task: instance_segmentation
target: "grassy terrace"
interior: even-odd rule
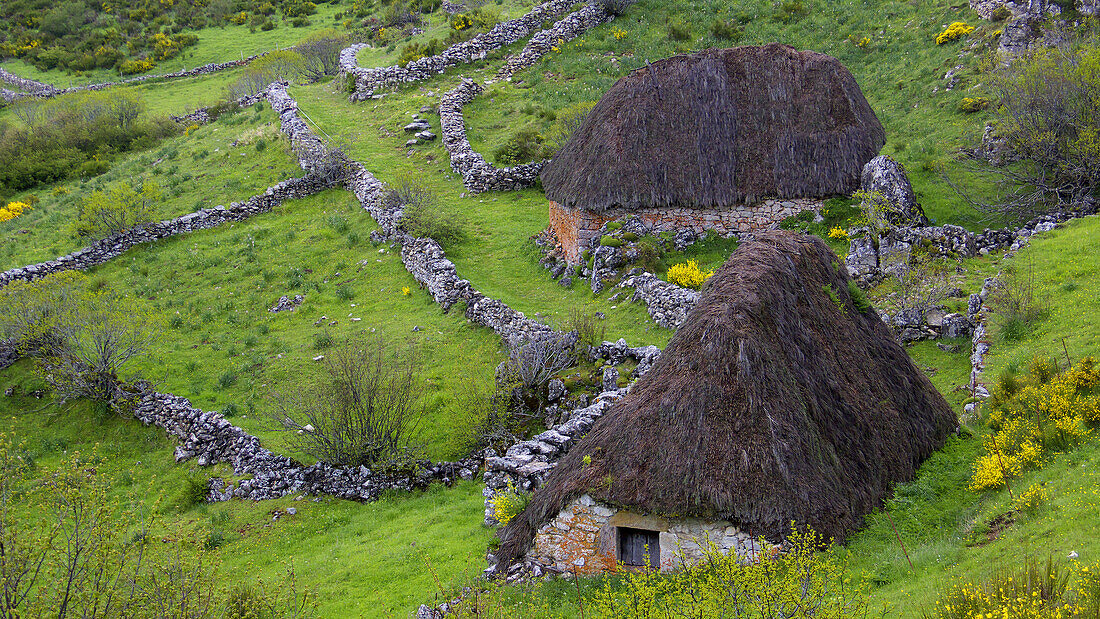
[[[471,384],[488,387],[501,355],[499,337],[464,320],[461,305],[445,315],[403,268],[396,248],[368,242],[374,225],[348,192],[334,189],[237,224],[140,247],[88,273],[93,280],[125,291],[153,306],[165,325],[161,339],[138,369],[160,389],[187,397],[200,408],[223,411],[274,451],[292,453],[266,417],[277,395],[319,375],[321,365],[312,359],[346,336],[381,333],[393,347],[414,341],[421,356],[424,414],[417,438],[432,459],[459,457],[471,421],[460,396]],[[519,129],[550,130],[555,112],[578,102],[595,100],[619,77],[650,59],[735,42],[713,36],[715,18],[744,22],[738,45],[778,41],[835,55],[851,69],[887,130],[886,152],[906,165],[926,212],[937,220],[979,228],[987,224],[942,181],[942,170],[954,175],[953,152],[990,119],[985,111],[966,116],[956,108],[977,82],[977,71],[998,27],[944,0],[807,3],[808,13],[784,23],[769,1],[727,3],[641,0],[625,16],[563,46],[509,83],[491,85],[466,111],[472,145],[487,156]],[[480,483],[465,483],[363,505],[330,499],[205,505],[193,501],[193,487],[228,470],[173,463],[173,444],[159,431],[76,404],[60,407],[27,395],[40,385],[25,361],[0,374],[0,390],[19,385],[14,397],[0,397],[0,414],[43,467],[76,450],[99,449],[116,496],[154,498],[162,520],[210,541],[227,583],[242,573],[277,582],[291,561],[301,583],[318,588],[322,616],[405,616],[419,604],[456,589],[479,572],[491,532],[481,526]],[[887,505],[914,566],[910,569],[884,513],[874,514],[840,553],[853,578],[868,578],[873,606],[915,617],[958,580],[980,580],[1002,565],[1017,565],[1024,555],[1064,557],[1073,549],[1090,562],[1100,556],[1100,538],[1080,533],[1100,528],[1100,445],[1095,438],[1075,451],[1057,454],[1013,484],[1046,483],[1049,505],[1003,529],[989,524],[1011,506],[1007,491],[975,493],[965,489],[986,430],[980,420],[967,420],[961,434],[927,462],[914,482],[901,485]],[[386,183],[415,178],[427,185],[445,208],[463,217],[466,240],[446,250],[463,278],[522,312],[560,324],[574,308],[605,313],[606,338],[664,346],[672,333],[654,326],[643,307],[607,292],[594,296],[584,281],[563,289],[539,264],[529,238],[546,227],[546,199],[540,190],[470,195],[453,172],[439,140],[407,150],[402,126],[466,75],[480,81],[495,75],[504,54],[520,49],[522,42],[489,58],[363,103],[349,104],[336,81],[290,88],[309,120]],[[244,111],[120,160],[102,177],[32,192],[42,200],[32,211],[0,226],[0,269],[51,258],[83,245],[70,232],[79,195],[119,181],[154,179],[164,189],[163,217],[244,198],[301,171],[278,134],[275,115],[269,109]],[[989,257],[965,261],[960,286],[970,293],[1001,269],[1035,273],[1036,289],[1048,302],[1047,318],[1013,340],[995,330],[989,378],[1043,354],[1080,356],[1100,352],[1099,219],[1090,217],[1041,236],[1015,259]],[[251,33],[243,25],[201,30],[199,46],[154,70],[162,72],[287,45],[330,23],[340,5],[319,5],[311,27]],[[151,113],[181,112],[219,100],[239,70],[201,78],[126,87],[140,93]],[[960,413],[969,376],[967,341],[956,354],[924,342],[908,350]],[[499,597],[521,616],[581,616],[575,585],[558,581],[532,591],[512,590]],[[937,47],[934,36],[956,19],[979,27],[967,41]],[[363,66],[393,64],[401,43],[360,53]],[[65,86],[69,76],[5,62],[12,72]],[[304,295],[300,309],[275,315],[267,311],[281,295]],[[695,250],[705,266],[719,264],[732,245]],[[591,579],[579,585],[587,608],[604,579]],[[943,74],[961,63],[961,85],[946,92]],[[439,13],[430,16],[424,40],[445,34]],[[522,14],[528,3],[501,4],[502,20]],[[297,516],[273,521],[271,511],[297,507]]]

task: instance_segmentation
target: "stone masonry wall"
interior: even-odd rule
[[[615,568],[617,564],[618,527],[628,527],[659,532],[660,571],[669,572],[704,560],[706,547],[712,546],[726,554],[732,553],[745,558],[755,557],[760,549],[758,542],[745,532],[725,521],[706,521],[696,518],[667,518],[642,515],[602,504],[584,494],[537,531],[533,547],[526,559],[558,572],[584,574],[596,574]]]
[[[613,209],[600,213],[566,207],[550,201],[550,223],[565,251],[566,260],[574,264],[579,261],[581,250],[596,245],[600,228],[608,221],[633,215],[638,217],[656,232],[689,229],[698,234],[710,230],[724,236],[749,233],[774,228],[781,220],[806,210],[820,210],[823,204],[820,199],[801,198],[797,199],[766,199],[752,205],[740,205],[727,208],[692,208],[686,207],[650,208],[631,210]]]

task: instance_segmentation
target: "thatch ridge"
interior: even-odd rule
[[[635,386],[630,394],[599,419],[588,434],[564,456],[527,508],[500,532],[502,543],[498,556],[506,563],[524,556],[538,528],[582,494],[641,513],[724,519],[754,534],[780,539],[793,521],[840,541],[861,524],[863,516],[881,505],[893,484],[913,479],[917,467],[958,427],[955,413],[899,345],[873,309],[860,313],[849,296],[847,270],[820,239],[775,230],[742,245],[708,282],[697,304],[653,367]]]
[[[884,130],[849,71],[837,60],[827,55],[776,44],[710,50],[667,58],[635,71],[619,80],[600,100],[577,131],[540,174],[548,198],[565,206],[601,212],[613,207],[628,208],[683,206],[718,207],[752,203],[764,197],[822,197],[857,190],[863,165],[877,154],[885,142]]]

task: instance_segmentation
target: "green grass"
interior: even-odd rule
[[[280,583],[288,566],[294,569],[300,586],[317,589],[320,617],[406,617],[422,602],[431,601],[440,587],[452,588],[466,581],[472,571],[478,571],[490,532],[481,525],[482,500],[478,483],[463,482],[450,489],[437,485],[424,492],[386,495],[376,503],[362,504],[329,498],[295,501],[293,496],[271,501],[191,505],[186,493],[192,482],[229,474],[226,465],[202,468],[191,463],[175,464],[173,457],[174,443],[160,430],[110,413],[97,415],[85,404],[57,407],[27,394],[41,386],[26,360],[0,374],[0,387],[18,386],[15,396],[0,396],[1,431],[12,431],[42,472],[77,451],[101,455],[96,474],[113,481],[109,496],[125,504],[141,500],[154,517],[154,529],[189,532],[204,538],[213,532],[223,540],[212,553],[222,578],[219,587],[260,579],[270,583]],[[293,506],[298,513],[273,522],[271,512]]]
[[[287,178],[304,175],[279,129],[279,117],[264,103],[259,107],[221,118],[216,122],[163,142],[149,151],[131,153],[121,157],[107,173],[86,181],[70,181],[16,195],[12,200],[25,200],[27,195],[36,195],[40,202],[20,217],[0,224],[0,233],[5,239],[0,248],[0,270],[56,258],[87,245],[88,241],[73,234],[81,195],[123,182],[139,184],[149,179],[160,186],[164,198],[158,206],[157,219],[171,218],[203,208],[244,200]],[[257,148],[262,139],[265,146]]]
[[[450,171],[447,153],[439,141],[407,151],[404,144],[407,137],[401,129],[423,105],[434,103],[439,92],[453,87],[457,79],[450,74],[427,81],[421,89],[348,108],[344,94],[335,91],[331,83],[293,88],[291,94],[316,125],[339,143],[348,144],[350,154],[386,183],[395,183],[407,177],[417,178],[434,192],[442,205],[464,218],[468,240],[446,251],[461,277],[469,280],[481,293],[497,298],[533,318],[537,313],[551,321],[563,321],[574,306],[605,313],[609,340],[625,337],[632,345],[651,344],[663,346],[672,333],[653,324],[642,305],[608,300],[610,294],[593,295],[585,283],[577,280],[569,290],[559,286],[540,265],[529,239],[547,226],[547,201],[538,189],[501,193],[470,194],[462,185],[460,177]],[[438,116],[429,115],[433,127],[439,128]]]
[[[1033,272],[1036,298],[1046,307],[1046,316],[1025,328],[1020,339],[1005,339],[995,319],[992,331],[994,344],[987,362],[986,379],[990,383],[1002,372],[1009,368],[1026,369],[1036,355],[1050,356],[1065,364],[1067,354],[1071,361],[1100,353],[1100,278],[1095,277],[1100,268],[1100,217],[1094,216],[1068,222],[1056,230],[1033,237],[1031,245],[1000,264],[1007,271],[1013,271],[1025,278]]]

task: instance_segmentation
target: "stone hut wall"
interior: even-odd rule
[[[634,210],[614,209],[599,214],[582,209],[572,209],[551,201],[549,208],[550,225],[560,241],[567,261],[574,264],[578,262],[583,249],[595,245],[601,227],[608,221],[634,215],[640,218],[656,232],[689,229],[699,234],[712,230],[723,236],[761,231],[773,228],[782,220],[806,210],[820,210],[823,205],[822,200],[809,198],[792,199],[766,199],[751,205],[739,205],[728,208],[692,208],[688,207],[650,208]]]
[[[553,570],[583,574],[595,574],[614,569],[617,563],[618,527],[659,531],[660,571],[667,572],[702,561],[707,547],[712,546],[727,554],[732,552],[742,557],[754,557],[760,549],[759,543],[750,535],[726,521],[707,521],[696,518],[680,518],[674,519],[643,515],[601,504],[584,494],[538,530],[533,547],[526,558]]]

